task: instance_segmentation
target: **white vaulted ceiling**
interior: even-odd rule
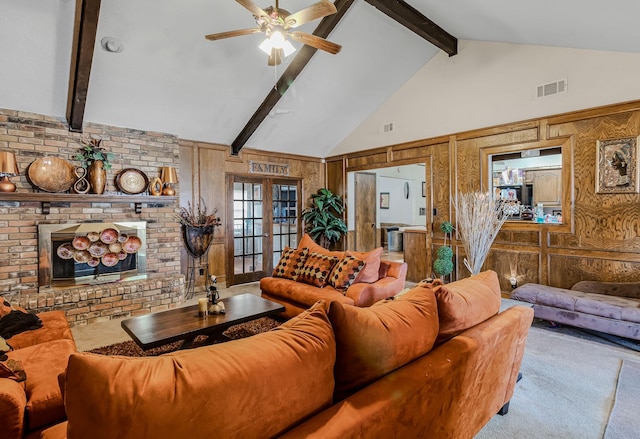
[[[233,0],[102,0],[84,121],[171,133],[183,138],[230,145],[262,102],[287,64],[268,68],[266,57],[257,47],[264,37],[260,34],[208,42],[203,35],[255,26],[251,14]],[[336,147],[441,51],[362,0],[357,0],[328,38],[344,47],[337,56],[318,51],[247,143],[246,147],[320,157],[328,156]],[[458,39],[621,52],[640,53],[640,2],[629,0],[562,0],[515,1],[509,0],[406,0],[412,6]],[[0,0],[0,107],[63,117],[66,112],[75,5],[75,0]],[[100,40],[106,36],[117,38],[125,47],[121,53],[110,53],[101,49]],[[279,6],[293,12],[310,5],[314,0],[282,0]],[[317,20],[302,27],[305,32],[313,33]],[[274,2],[266,0],[256,2],[263,8]]]

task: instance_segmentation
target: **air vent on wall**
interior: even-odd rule
[[[388,123],[382,124],[380,127],[380,133],[383,134],[389,133],[395,130],[395,126],[394,122],[390,122]]]
[[[567,92],[567,78],[559,80],[537,86],[537,98],[540,98],[548,96]]]

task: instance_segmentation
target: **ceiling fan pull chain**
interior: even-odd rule
[[[274,67],[274,88],[277,92],[277,64],[275,64]]]

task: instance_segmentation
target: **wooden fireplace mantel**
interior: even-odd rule
[[[133,203],[136,214],[141,214],[142,203],[165,204],[172,204],[178,201],[178,196],[161,196],[139,195],[111,194],[81,194],[59,193],[35,192],[0,192],[0,201],[25,202],[40,202],[42,207],[42,213],[47,216],[50,212],[51,203],[59,202],[76,203],[90,203],[94,202],[105,203]]]

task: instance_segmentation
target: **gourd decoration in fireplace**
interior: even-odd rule
[[[125,260],[129,255],[134,254],[140,249],[142,243],[139,237],[120,232],[114,228],[107,228],[100,231],[91,231],[85,234],[81,234],[77,235],[69,242],[64,243],[57,248],[57,254],[60,258],[65,260],[72,259],[78,263],[85,263],[91,267],[96,267],[101,264],[106,267],[113,267],[120,261]]]
[[[203,261],[212,241],[215,227],[221,224],[220,216],[219,218],[215,207],[210,213],[202,197],[199,202],[195,207],[189,201],[186,207],[181,207],[177,218],[182,227],[182,234],[185,247],[190,256],[187,272],[187,283],[186,294],[187,298],[191,298],[195,293],[195,273],[196,259],[198,259],[199,269],[200,274],[205,276],[206,287],[208,287],[209,280],[208,263]]]

